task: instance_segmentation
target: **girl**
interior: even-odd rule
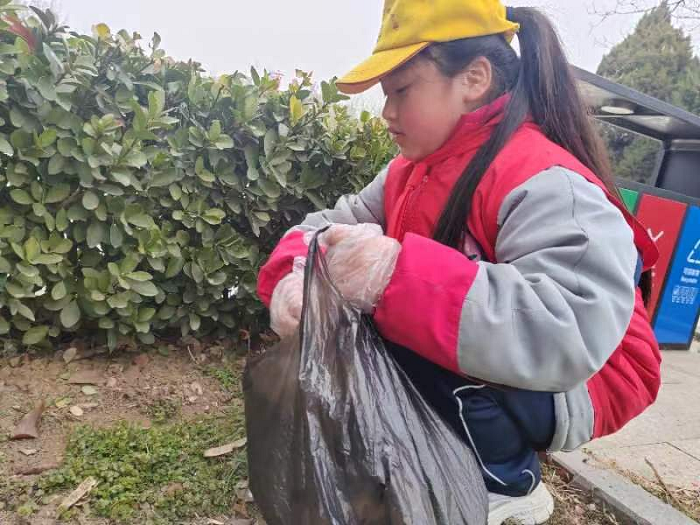
[[[337,83],[345,93],[358,93],[380,82],[387,99],[383,115],[402,153],[358,195],[342,197],[334,209],[314,213],[285,236],[259,274],[259,295],[271,309],[272,326],[282,336],[295,330],[301,309],[303,257],[306,253],[305,233],[335,223],[325,236],[330,271],[344,296],[370,313],[396,359],[423,394],[474,450],[490,494],[489,524],[499,524],[511,516],[526,524],[544,523],[553,511],[553,499],[541,481],[537,451],[571,450],[593,439],[616,431],[654,402],[660,383],[660,354],[644,308],[642,289],[649,290],[649,271],[659,254],[647,234],[622,205],[612,179],[603,146],[590,123],[557,36],[548,20],[532,8],[505,8],[497,0],[386,0],[380,37],[374,54]],[[517,31],[521,54],[519,58],[509,43]]]

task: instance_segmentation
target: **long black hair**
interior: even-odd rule
[[[521,24],[518,34],[520,58],[502,35],[492,35],[432,44],[421,53],[420,57],[431,60],[445,76],[453,77],[461,72],[477,57],[483,57],[490,61],[493,79],[491,93],[492,100],[507,92],[511,95],[503,117],[488,140],[481,147],[458,179],[439,218],[433,239],[457,249],[462,241],[475,190],[490,165],[515,132],[529,117],[539,126],[548,139],[561,146],[597,175],[612,195],[620,196],[612,175],[607,151],[592,123],[587,109],[579,93],[573,73],[566,58],[557,34],[547,17],[532,7],[508,8],[508,20]],[[651,288],[651,273],[646,271],[640,283],[646,302]]]

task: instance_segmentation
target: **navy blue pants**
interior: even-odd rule
[[[552,393],[527,391],[505,387],[485,386],[471,381],[440,367],[407,349],[385,340],[387,348],[425,399],[473,450],[481,467],[487,489],[491,492],[513,496],[523,496],[532,491],[541,480],[540,464],[537,452],[546,450],[550,444],[555,430],[554,402]]]

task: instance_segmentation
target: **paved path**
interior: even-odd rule
[[[666,484],[686,488],[700,488],[700,354],[683,351],[663,351],[662,386],[656,403],[640,416],[631,422],[620,432],[593,442],[582,449],[605,461],[612,460],[621,468],[634,472],[651,480],[655,480],[654,474],[647,462],[647,458],[654,466]]]

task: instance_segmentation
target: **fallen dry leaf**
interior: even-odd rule
[[[70,404],[72,398],[66,397],[62,398],[60,398],[54,401],[54,405],[58,408],[64,408]]]
[[[103,382],[102,373],[96,370],[86,370],[84,371],[79,371],[72,375],[68,380],[69,384],[97,385]]]
[[[94,387],[87,385],[88,386],[83,386],[81,390],[82,390],[83,394],[90,396],[95,395],[99,392]]]
[[[36,405],[34,409],[25,415],[16,426],[11,437],[12,440],[23,439],[34,439],[39,437],[38,425],[44,410],[45,410],[45,404],[43,400]]]
[[[216,457],[230,453],[235,450],[241,448],[245,446],[247,442],[247,438],[243,438],[234,442],[217,447],[211,448],[204,452],[204,457]]]
[[[25,466],[19,467],[15,470],[15,474],[24,476],[35,475],[40,474],[47,471],[56,469],[60,466],[60,462],[54,461],[51,462],[33,466]]]
[[[84,413],[83,409],[80,407],[76,405],[77,406],[72,406],[70,409],[71,414],[72,414],[77,417],[79,417],[83,415]]]
[[[253,503],[254,499],[252,494],[250,490],[246,489],[242,490],[237,491],[237,495],[239,500],[243,501],[245,503]]]
[[[66,510],[70,509],[74,505],[94,488],[98,483],[94,477],[88,477],[58,506],[57,513],[59,515]]]
[[[30,456],[35,454],[39,451],[36,449],[20,449],[20,452],[25,455],[28,456]]]
[[[63,359],[66,364],[70,363],[72,361],[76,358],[77,354],[77,348],[73,347],[71,347],[64,351],[63,355]]]

